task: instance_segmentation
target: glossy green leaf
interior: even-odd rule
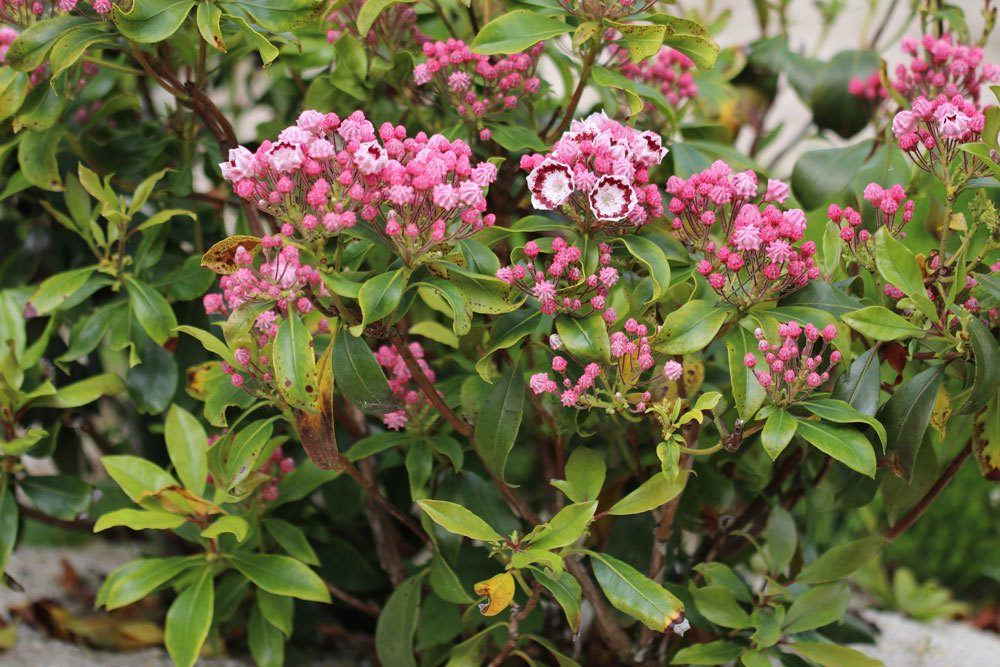
[[[319,602],[330,602],[330,595],[322,579],[304,564],[290,557],[270,554],[237,553],[227,556],[234,567],[258,587],[277,595],[281,595]]]
[[[670,665],[722,665],[727,664],[738,658],[744,649],[742,646],[725,640],[717,640],[712,642],[696,644],[682,648],[671,661]]]
[[[708,301],[702,300],[694,300],[669,313],[664,319],[662,329],[650,340],[655,350],[665,354],[680,355],[701,351],[710,344],[728,317],[728,311]]]
[[[877,350],[872,349],[864,352],[855,359],[846,373],[839,378],[833,392],[833,398],[846,402],[864,414],[871,416],[875,415],[878,409],[880,386],[880,362]]]
[[[194,0],[142,0],[133,3],[127,11],[115,4],[111,19],[126,38],[139,43],[152,43],[166,40],[178,30],[191,10],[196,4]]]
[[[220,23],[221,23],[222,11],[217,5],[210,3],[204,2],[198,4],[196,12],[196,23],[200,34],[203,40],[215,49],[224,53],[228,50],[222,35]]]
[[[582,599],[582,589],[574,577],[568,572],[564,571],[558,576],[551,576],[540,569],[531,567],[532,574],[545,589],[550,592],[562,609],[571,631],[575,633],[579,630]]]
[[[353,404],[368,414],[381,415],[401,409],[400,401],[389,386],[384,373],[367,344],[363,339],[349,335],[347,331],[339,331],[336,337],[332,357],[332,366],[333,374],[337,381],[337,389]]]
[[[806,210],[816,209],[840,196],[850,188],[858,171],[871,151],[871,141],[864,141],[852,146],[808,151],[800,155],[794,165],[790,182],[795,196]]]
[[[683,613],[683,604],[667,590],[626,563],[606,554],[592,552],[588,552],[596,580],[612,606],[626,614],[635,618],[654,631],[665,632]]]
[[[274,372],[275,385],[279,393],[290,406],[309,412],[317,411],[319,397],[312,337],[307,328],[297,314],[289,312],[280,324],[272,345],[272,361]]]
[[[286,640],[280,629],[271,624],[261,610],[259,597],[251,609],[247,629],[247,638],[251,654],[256,667],[283,667],[285,663],[285,649]]]
[[[164,434],[168,453],[175,470],[185,488],[195,494],[200,496],[205,487],[207,472],[207,436],[200,422],[190,413],[174,403],[170,408],[167,415]]]
[[[583,362],[597,361],[610,364],[610,343],[606,323],[600,313],[595,313],[587,317],[581,318],[566,316],[557,317],[555,323],[557,331],[568,353]]]
[[[85,285],[96,270],[96,266],[90,266],[82,268],[70,270],[53,275],[41,282],[30,298],[25,310],[36,316],[48,314],[68,299]]]
[[[801,583],[812,584],[820,584],[833,582],[847,576],[873,559],[882,551],[886,543],[885,539],[879,535],[875,535],[835,546],[814,561],[803,568],[796,579]]]
[[[201,648],[207,638],[211,626],[214,606],[214,583],[211,568],[206,566],[192,584],[178,596],[168,610],[166,618],[164,643],[171,658],[177,667],[193,667],[200,654]]]
[[[933,321],[938,319],[935,307],[928,297],[921,272],[913,252],[905,245],[891,236],[884,226],[875,233],[875,258],[878,271],[885,280],[901,290],[914,302],[918,310]]]
[[[424,499],[417,502],[422,511],[433,521],[449,532],[485,542],[498,542],[502,540],[501,536],[482,519],[463,506],[452,502],[428,499]]]
[[[908,481],[912,478],[914,463],[932,415],[942,381],[943,375],[941,367],[931,367],[920,372],[897,387],[878,415],[879,419],[886,429],[890,452]]]
[[[887,444],[887,435],[884,426],[876,419],[862,413],[848,403],[837,399],[829,398],[816,398],[801,402],[801,405],[815,415],[826,421],[845,424],[850,423],[863,423],[871,426],[878,436],[883,446],[883,451]]]
[[[417,667],[413,646],[413,641],[416,633],[420,608],[422,575],[416,575],[406,580],[396,587],[386,602],[378,619],[375,632],[375,647],[380,664],[386,667]]]
[[[186,523],[186,517],[159,510],[145,510],[126,508],[106,513],[100,516],[95,524],[94,532],[99,532],[113,527],[124,526],[134,530],[143,530],[147,529],[164,530],[176,528]]]
[[[425,295],[427,290],[441,299],[447,304],[447,308],[437,308],[445,311],[453,320],[452,329],[456,337],[460,337],[468,333],[471,327],[473,314],[471,309],[463,292],[458,286],[442,278],[433,277],[415,284]]]
[[[18,35],[7,51],[5,64],[15,70],[23,72],[32,72],[44,63],[54,43],[63,35],[70,30],[88,25],[91,21],[86,17],[66,14],[35,22]]]
[[[671,270],[666,255],[659,245],[645,237],[634,234],[622,236],[621,241],[632,256],[646,266],[653,289],[649,300],[645,305],[650,305],[657,302],[670,287]]]
[[[614,504],[607,512],[612,515],[625,515],[642,513],[659,507],[676,497],[684,488],[687,478],[683,473],[671,481],[663,473],[655,474],[637,488]]]
[[[359,336],[367,325],[387,317],[394,311],[400,302],[406,283],[406,277],[402,268],[394,271],[379,274],[369,279],[362,285],[358,299],[363,315],[361,324],[352,327],[351,332],[354,336]]]
[[[138,503],[146,496],[169,486],[177,486],[177,482],[169,473],[150,461],[133,455],[113,455],[101,457],[101,462],[108,474],[132,501]]]
[[[976,316],[969,319],[968,328],[973,354],[974,367],[972,388],[968,400],[958,409],[958,414],[972,414],[979,411],[994,397],[996,388],[1000,385],[1000,347],[991,331]]]
[[[761,443],[765,451],[772,460],[776,460],[779,455],[783,452],[794,436],[798,427],[799,420],[783,408],[778,408],[768,415],[761,433]]]
[[[852,78],[865,78],[879,69],[879,56],[874,50],[849,50],[840,52],[820,67],[812,91],[810,105],[813,111],[813,119],[818,127],[832,130],[845,139],[856,134],[868,124],[868,115],[862,103],[847,91]]]
[[[752,354],[756,352],[757,342],[752,333],[741,327],[736,327],[726,339],[726,346],[732,395],[740,418],[747,422],[753,417],[763,404],[767,394],[764,389],[756,379],[754,371],[745,365],[744,360],[747,354]]]
[[[592,500],[596,500],[603,486],[606,475],[606,465],[601,454],[594,450],[581,446],[573,450],[568,459],[565,466],[565,480],[552,480],[552,485],[559,489],[574,503],[582,503]]]
[[[18,486],[36,508],[44,514],[63,520],[73,520],[90,507],[93,491],[92,487],[81,479],[66,475],[54,475],[52,476],[29,476],[20,480]]]
[[[241,0],[239,4],[241,8],[251,14],[256,23],[272,33],[292,31],[306,26],[317,21],[323,16],[327,6],[326,0]]]
[[[597,500],[577,503],[566,506],[558,512],[541,528],[532,533],[533,537],[527,542],[534,549],[556,549],[575,543],[586,531],[592,520],[597,507]]]
[[[785,573],[796,551],[797,539],[797,532],[794,520],[789,512],[779,505],[775,505],[770,512],[764,534],[768,559],[770,564],[770,571],[775,574]]]
[[[130,307],[138,322],[154,342],[162,346],[172,335],[178,324],[171,306],[161,294],[148,284],[139,281],[129,275],[126,279],[126,289],[128,293]]]
[[[55,394],[43,396],[30,402],[33,407],[47,407],[67,409],[79,407],[90,403],[103,396],[108,396],[120,394],[125,390],[125,383],[116,375],[112,373],[103,373],[59,388]]]
[[[802,632],[822,627],[841,620],[846,612],[851,600],[850,588],[846,583],[841,582],[813,587],[797,597],[789,608],[785,617],[785,632],[791,634]]]
[[[882,306],[870,306],[841,316],[843,321],[860,334],[874,341],[890,341],[914,338],[923,338],[924,330],[920,327],[913,324],[908,320]]]
[[[178,556],[162,558],[148,558],[131,561],[111,572],[100,587],[95,602],[95,606],[103,606],[109,611],[123,607],[144,598],[170,581],[189,568],[204,562],[203,556]]]
[[[870,658],[859,651],[848,647],[834,644],[822,643],[796,642],[788,646],[794,651],[823,667],[884,667],[882,661]]]
[[[240,516],[234,515],[224,515],[219,517],[211,524],[201,531],[200,535],[207,539],[215,539],[224,534],[232,534],[238,543],[242,543],[246,538],[249,528],[247,520]]]
[[[522,420],[524,399],[526,392],[523,367],[518,356],[491,388],[476,422],[474,435],[476,446],[485,465],[503,480],[508,457],[515,443]]]
[[[486,55],[511,54],[526,50],[538,42],[570,32],[573,28],[560,19],[552,18],[530,10],[516,10],[502,15],[484,25],[470,45],[474,52]]]
[[[702,588],[694,589],[691,593],[698,611],[708,620],[714,624],[722,627],[740,629],[752,627],[751,615],[739,605],[732,592],[723,587],[710,585]]]
[[[263,525],[265,530],[284,551],[296,559],[308,565],[319,566],[320,562],[318,557],[305,534],[301,529],[289,522],[271,517],[264,518]]]
[[[256,593],[257,605],[261,613],[269,624],[280,630],[286,640],[290,638],[293,630],[294,600],[290,597],[275,595],[258,588]]]
[[[853,470],[869,477],[875,477],[876,457],[871,443],[857,429],[808,420],[799,420],[796,433],[807,442]]]

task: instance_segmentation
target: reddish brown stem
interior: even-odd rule
[[[330,583],[326,583],[327,587],[332,596],[364,614],[373,618],[377,618],[381,612],[381,608],[376,604],[365,602],[345,591]]]
[[[972,454],[972,442],[971,438],[963,448],[948,465],[933,485],[910,511],[892,527],[884,531],[883,536],[888,540],[894,540],[913,525],[948,485]]]

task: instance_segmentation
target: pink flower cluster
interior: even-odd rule
[[[486,213],[484,190],[496,179],[497,167],[489,162],[472,163],[472,149],[460,140],[451,141],[441,135],[428,136],[422,132],[408,138],[406,127],[383,123],[377,131],[360,110],[341,120],[336,114],[303,111],[296,124],[280,132],[277,142],[265,141],[254,153],[242,146],[229,152],[229,161],[219,164],[224,178],[232,182],[236,193],[282,221],[307,240],[320,239],[355,225],[358,218],[370,222],[377,233],[410,265],[435,247],[467,237],[494,222],[495,216]]]
[[[877,69],[866,78],[853,77],[849,83],[848,88],[849,94],[869,105],[877,105],[889,97],[889,93],[882,84],[880,73]]]
[[[837,335],[837,327],[831,324],[820,330],[810,323],[803,327],[796,322],[779,323],[778,331],[780,343],[770,343],[766,340],[764,331],[758,327],[755,332],[759,351],[764,354],[765,367],[755,371],[755,377],[775,405],[786,405],[803,400],[810,394],[829,379],[831,369],[841,361],[841,353],[836,350],[830,351],[827,363],[824,368],[824,355],[830,343]],[[746,353],[743,364],[750,369],[756,369],[760,362],[755,353]]]
[[[932,98],[942,94],[950,98],[958,95],[970,98],[973,103],[978,103],[982,85],[1000,80],[1000,68],[983,60],[983,48],[956,42],[950,34],[944,34],[939,38],[927,33],[920,41],[907,37],[902,40],[902,49],[913,58],[909,64],[896,67],[896,77],[892,84],[895,90],[911,101],[916,96]]]
[[[278,447],[271,455],[269,459],[259,468],[259,473],[270,476],[268,480],[258,488],[261,495],[261,499],[266,502],[275,502],[279,497],[279,483],[281,478],[295,470],[295,462],[293,458],[285,456],[281,447]]]
[[[621,233],[650,222],[663,214],[661,194],[657,186],[650,182],[649,169],[661,163],[667,152],[659,135],[651,131],[641,132],[612,120],[602,113],[596,113],[583,120],[575,120],[547,155],[524,155],[519,166],[528,173],[527,182],[533,206],[541,210],[560,210],[587,234],[598,231]]]
[[[424,396],[411,381],[412,377],[402,356],[395,345],[382,345],[375,353],[376,361],[389,372],[388,382],[394,393],[404,405],[403,409],[385,414],[382,418],[387,428],[398,431],[414,420],[418,419],[428,412],[429,404]],[[427,364],[422,346],[416,342],[410,342],[409,349],[422,371],[432,383],[437,379],[432,368]]]
[[[813,256],[816,250],[813,242],[801,243],[806,227],[806,217],[801,209],[780,210],[777,206],[785,203],[790,193],[789,185],[771,178],[763,195],[758,196],[757,175],[751,171],[734,173],[726,163],[717,160],[710,168],[687,179],[673,176],[668,179],[666,190],[672,197],[668,208],[675,217],[671,225],[680,240],[689,246],[704,252],[704,258],[697,265],[697,272],[707,278],[710,286],[728,302],[746,307],[765,301],[776,300],[798,289],[820,275]]]
[[[613,322],[618,318],[615,309],[609,306],[607,298],[610,290],[619,281],[619,271],[611,265],[611,247],[603,242],[599,246],[599,265],[593,274],[585,275],[582,251],[578,246],[567,243],[561,236],[552,239],[551,249],[554,254],[546,267],[539,255],[541,250],[537,242],[530,241],[522,249],[527,262],[500,268],[496,273],[497,278],[536,298],[543,313],[549,315],[559,312],[581,315],[587,315],[595,311],[601,312],[606,322]]]
[[[414,81],[419,86],[432,85],[446,104],[472,122],[513,109],[521,102],[539,91],[540,80],[535,74],[539,58],[544,49],[544,43],[538,43],[525,52],[501,57],[476,54],[461,40],[451,39],[447,41],[427,42],[423,43],[423,52],[427,60],[414,68]]]
[[[0,29],[0,66],[5,65],[6,63],[6,55],[10,46],[15,40],[19,34],[16,29],[6,26],[2,26]]]
[[[82,11],[79,0],[0,0],[0,22],[4,22],[24,26],[58,15],[78,10]],[[95,12],[100,15],[105,15],[109,13],[114,3],[113,0],[87,0],[86,4]]]
[[[363,36],[363,41],[372,48],[377,45],[380,37],[384,40],[392,40],[391,46],[401,50],[412,44],[420,45],[428,39],[416,26],[416,11],[408,4],[397,4],[387,7],[381,12],[367,35]],[[364,5],[364,0],[351,0],[346,3],[336,3],[334,11],[326,18],[330,26],[327,31],[327,41],[333,44],[344,34],[351,34],[360,38],[357,27],[357,20],[361,9]]]
[[[660,91],[672,107],[680,107],[686,100],[694,98],[698,92],[698,88],[693,78],[694,63],[690,58],[673,48],[663,47],[655,57],[646,59],[638,63],[634,63],[629,59],[627,50],[613,43],[608,48],[620,61],[619,71],[628,78],[648,85]],[[648,100],[645,104],[647,113],[654,108]]]
[[[956,155],[960,144],[979,140],[985,125],[985,116],[972,101],[959,95],[949,98],[942,94],[930,100],[921,95],[913,101],[911,110],[900,111],[893,119],[892,128],[900,149],[908,153],[917,165],[933,174],[935,161],[947,166]]]
[[[874,232],[884,227],[892,237],[902,239],[906,237],[903,228],[913,218],[914,206],[913,200],[906,200],[906,194],[902,186],[897,184],[887,189],[873,182],[865,187],[863,198],[870,203],[875,211],[875,221]],[[869,269],[874,269],[873,233],[866,229],[860,229],[862,222],[862,214],[851,207],[842,208],[835,204],[831,204],[827,211],[829,219],[840,226],[840,236],[854,260]]]
[[[548,393],[559,394],[563,406],[583,408],[599,404],[598,389],[594,380],[603,375],[616,381],[613,393],[616,400],[612,404],[628,405],[630,412],[644,413],[652,396],[648,390],[640,394],[634,392],[626,399],[625,394],[640,385],[641,376],[656,365],[649,339],[650,331],[648,327],[630,318],[625,322],[624,330],[612,333],[610,337],[610,351],[613,369],[603,370],[598,363],[590,363],[583,367],[583,372],[575,382],[568,375],[569,361],[561,355],[554,356],[551,365],[552,371],[563,378],[560,383],[552,379],[548,373],[536,373],[530,378],[529,387],[536,395]],[[680,378],[683,368],[677,361],[671,360],[664,364],[662,371],[667,380],[675,381]]]
[[[205,295],[203,302],[206,313],[227,315],[245,303],[268,304],[273,306],[258,314],[254,325],[259,333],[258,344],[262,348],[274,337],[285,314],[291,308],[302,314],[310,313],[314,306],[305,292],[312,290],[319,296],[329,296],[328,292],[319,272],[310,266],[301,264],[297,246],[287,245],[279,235],[264,237],[262,242],[263,262],[255,268],[253,255],[242,246],[237,247],[235,261],[239,268],[231,274],[220,277],[221,294],[213,293]]]

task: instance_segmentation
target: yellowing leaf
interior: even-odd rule
[[[238,268],[235,261],[236,252],[239,247],[244,247],[253,257],[260,251],[262,243],[261,239],[253,236],[245,235],[236,235],[224,239],[213,245],[202,257],[201,266],[221,275],[228,275],[234,273]]]
[[[945,437],[948,421],[952,414],[952,406],[946,389],[942,386],[938,392],[933,410],[931,416],[930,423],[938,432],[942,441]]]
[[[512,602],[515,590],[515,584],[513,576],[508,572],[503,572],[489,579],[475,584],[474,590],[477,595],[486,597],[487,601],[478,605],[482,614],[488,617],[497,615],[506,609]]]

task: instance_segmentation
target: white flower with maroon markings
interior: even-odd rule
[[[667,154],[668,150],[663,146],[661,137],[657,133],[650,131],[646,131],[634,137],[632,148],[634,157],[640,162],[647,166],[659,164]]]
[[[626,217],[637,204],[637,196],[635,191],[628,181],[620,176],[606,175],[599,178],[589,197],[590,207],[596,218],[603,221],[616,221]]]
[[[575,186],[572,171],[566,164],[550,159],[546,159],[534,169],[530,173],[527,178],[527,184],[532,195],[531,199],[534,207],[541,210],[550,210],[558,208],[567,200],[574,190]]]

